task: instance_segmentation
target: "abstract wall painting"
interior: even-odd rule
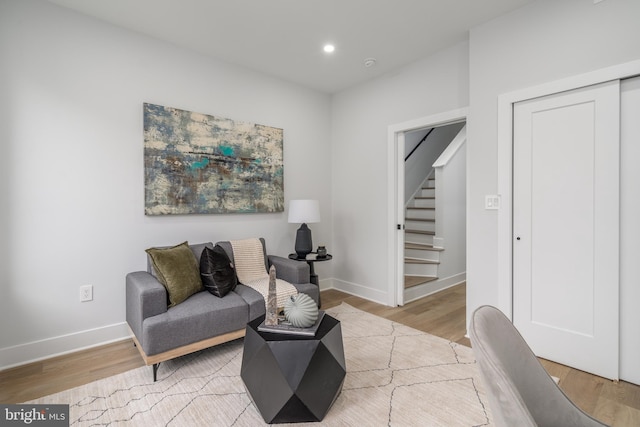
[[[145,215],[252,213],[282,212],[284,208],[283,163],[283,130],[276,128],[145,103],[144,112]]]

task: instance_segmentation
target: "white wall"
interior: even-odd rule
[[[440,155],[446,148],[464,125],[464,123],[458,123],[450,125],[437,127],[430,133],[428,137],[405,162],[405,169],[404,196],[405,204],[409,202],[412,198],[419,190],[424,181],[433,169],[432,165]],[[405,134],[405,158],[411,151],[424,136],[427,132],[408,133]],[[412,134],[419,136],[416,141],[410,141]]]
[[[438,267],[438,275],[440,279],[459,278],[466,272],[466,196],[466,174],[467,162],[465,142],[455,153],[446,165],[436,168],[436,236],[443,239],[442,244],[445,250],[439,253],[440,263]]]
[[[331,121],[329,96],[224,63],[130,32],[39,0],[0,1],[0,201],[0,287],[0,367],[126,336],[124,279],[127,272],[145,269],[144,249],[150,246],[262,236],[266,238],[269,252],[282,255],[292,252],[297,224],[287,224],[286,213],[149,217],[144,216],[142,102],[147,102],[271,126],[284,128],[285,199],[310,198],[320,199],[322,222],[313,225],[314,243],[323,242],[332,249],[331,231]],[[79,303],[79,285],[94,285],[94,302]],[[321,279],[330,277],[330,266],[323,267]]]
[[[461,43],[391,74],[334,95],[332,105],[332,183],[333,205],[333,247],[334,284],[336,288],[384,303],[388,302],[388,276],[387,247],[393,242],[388,242],[387,193],[387,132],[390,125],[466,107],[468,103],[468,43]]]
[[[409,202],[415,192],[425,179],[432,169],[431,165],[433,162],[429,162],[431,150],[427,148],[434,148],[426,142],[419,143],[432,129],[421,129],[416,131],[408,132],[404,133],[404,157],[411,156],[405,161],[404,186],[404,198],[405,204]],[[440,141],[439,145],[443,145],[444,141]]]
[[[484,195],[497,193],[498,174],[497,115],[497,98],[501,94],[635,60],[640,59],[640,28],[637,24],[637,18],[640,14],[640,3],[636,0],[607,0],[594,5],[592,1],[574,0],[540,0],[472,30],[470,34],[470,117],[468,123],[468,198],[467,317],[481,304],[497,305],[500,298],[498,287],[499,263],[508,264],[510,259],[499,260],[497,248],[498,231],[497,212],[484,210]],[[510,209],[509,205],[501,209]]]

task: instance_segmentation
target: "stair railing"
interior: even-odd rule
[[[411,156],[420,146],[429,136],[433,131],[436,128],[431,128],[425,136],[420,141],[411,151],[405,158],[405,163]]]

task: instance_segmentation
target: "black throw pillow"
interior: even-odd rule
[[[220,245],[216,245],[213,249],[207,247],[203,250],[200,261],[200,272],[203,286],[211,293],[218,297],[223,297],[235,288],[238,283],[234,266],[227,255],[225,251]]]

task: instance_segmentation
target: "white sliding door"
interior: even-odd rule
[[[608,378],[617,379],[619,374],[619,195],[620,175],[619,81],[594,86],[517,103],[514,107],[513,248],[513,305],[514,323],[537,355],[564,364]]]
[[[640,182],[640,170],[638,166],[640,161],[640,77],[621,81],[621,198],[620,227],[621,231],[620,242],[620,379],[640,385],[640,334],[638,330],[640,323],[640,310],[638,306],[640,299],[640,283],[637,266],[640,261],[640,247],[638,243],[640,239],[640,191],[638,187]]]

